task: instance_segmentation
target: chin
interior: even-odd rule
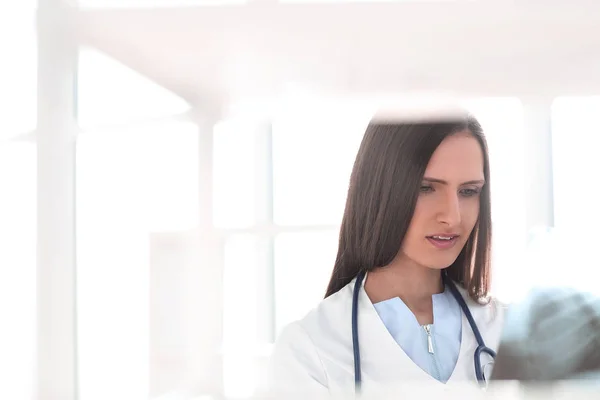
[[[440,271],[447,268],[453,264],[435,264],[431,265],[432,264],[428,265],[427,264],[427,268],[434,270],[440,270]]]
[[[441,260],[431,260],[431,262],[421,264],[423,265],[430,269],[437,270],[441,270],[445,269],[449,267],[455,262],[458,257],[455,257],[451,259]]]

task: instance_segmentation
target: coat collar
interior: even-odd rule
[[[370,375],[376,376],[378,380],[382,378],[392,381],[402,380],[407,381],[429,379],[442,385],[442,383],[433,379],[410,359],[388,331],[364,289],[364,285],[368,277],[368,274],[361,284],[358,302],[358,335],[361,360],[361,368],[363,375],[363,386],[368,383]],[[473,357],[477,344],[468,321],[463,312],[461,317],[462,322],[461,345],[459,355],[459,360],[447,384],[451,384],[455,380],[462,380],[466,377],[475,380]],[[461,295],[465,301],[485,339],[486,306],[479,305],[467,295],[467,291],[458,285],[456,285]],[[348,298],[351,303],[356,277],[343,290],[343,296]],[[468,360],[471,365],[464,365],[464,360]]]

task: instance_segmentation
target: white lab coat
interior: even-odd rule
[[[351,313],[353,281],[335,294],[324,300],[304,318],[285,327],[276,342],[270,362],[268,390],[270,394],[313,399],[340,395],[347,396],[354,393],[354,370],[351,328]],[[467,320],[463,313],[461,346],[457,364],[447,384],[439,382],[416,365],[404,352],[389,333],[367,295],[363,285],[359,297],[358,322],[362,375],[362,394],[369,397],[385,393],[393,387],[404,385],[421,386],[425,383],[446,388],[456,384],[464,387],[466,381],[471,381],[476,388],[476,378],[474,368],[474,353],[477,343]],[[483,306],[471,300],[463,289],[459,288],[468,305],[487,346],[497,351],[501,333],[505,307],[494,300]],[[482,358],[482,365],[488,364],[484,371],[489,378],[491,371],[491,359]]]

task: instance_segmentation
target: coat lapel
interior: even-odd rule
[[[433,378],[413,362],[396,342],[382,321],[364,289],[365,279],[361,288],[359,299],[358,318],[360,351],[361,357],[361,367],[364,381],[366,385],[370,380],[378,382],[396,382],[404,380],[408,381],[428,379],[434,382],[441,383]]]
[[[424,381],[430,384],[443,386],[452,386],[466,381],[475,382],[474,359],[474,352],[477,346],[472,330],[463,312],[462,314],[462,327],[461,344],[458,362],[449,380],[446,385],[436,380],[414,363],[396,342],[383,323],[364,289],[365,278],[360,289],[358,308],[358,335],[361,360],[362,384],[364,393],[377,390],[384,386]],[[465,290],[459,287],[459,291],[465,300],[481,332],[487,346],[496,349],[501,329],[501,318],[496,318],[493,304],[483,306],[476,303],[469,298]],[[344,362],[346,371],[353,376],[351,324],[351,313],[352,295],[356,279],[341,290],[341,304],[345,305],[335,319],[346,326],[342,328],[344,345],[337,343],[349,350],[348,359]],[[487,360],[481,360],[484,365]]]

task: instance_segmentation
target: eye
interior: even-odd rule
[[[481,191],[481,189],[479,188],[464,188],[459,191],[460,194],[465,197],[470,197],[477,196]]]
[[[432,186],[423,184],[423,185],[420,186],[420,192],[425,193],[431,192],[433,191],[433,187]]]

